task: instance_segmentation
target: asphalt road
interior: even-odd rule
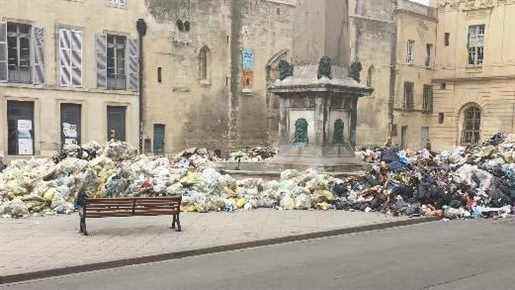
[[[496,220],[440,222],[299,242],[186,258],[178,260],[85,273],[1,286],[0,289],[75,289],[221,289],[396,289],[515,289],[515,220]]]

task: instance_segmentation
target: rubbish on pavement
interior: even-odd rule
[[[13,160],[0,174],[0,216],[17,218],[31,215],[68,214],[74,211],[73,202],[79,192],[86,192],[89,196],[106,198],[183,195],[183,211],[198,212],[249,210],[260,208],[274,208],[282,210],[355,210],[409,216],[429,216],[453,219],[459,218],[504,217],[511,214],[515,197],[515,137],[499,133],[480,145],[457,148],[437,154],[426,149],[416,152],[395,148],[391,146],[363,149],[356,154],[369,164],[368,174],[361,177],[339,178],[310,169],[305,171],[287,170],[282,172],[279,180],[266,181],[256,178],[237,180],[216,170],[214,162],[220,160],[219,155],[202,148],[187,149],[170,159],[157,156],[138,155],[136,149],[124,142],[110,142],[104,146],[95,143],[68,146],[49,159]],[[276,151],[268,147],[257,147],[249,151],[237,153],[247,160],[265,160],[274,156]]]

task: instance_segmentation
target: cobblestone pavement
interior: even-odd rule
[[[219,246],[303,234],[399,221],[406,218],[396,218],[373,213],[334,211],[281,211],[264,209],[252,211],[242,211],[234,213],[182,214],[181,219],[184,231],[179,233],[170,229],[171,221],[170,217],[146,217],[93,219],[88,221],[88,230],[91,236],[84,236],[78,233],[78,215],[64,216],[35,217],[17,220],[9,219],[0,219],[0,276],[26,273],[103,262]]]

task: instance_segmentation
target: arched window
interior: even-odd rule
[[[294,143],[299,144],[297,143],[307,144],[309,143],[308,130],[308,122],[303,118],[299,118],[295,123],[295,130]]]
[[[210,53],[209,47],[205,46],[201,48],[199,55],[199,70],[200,80],[202,80],[207,81],[209,76],[208,70]]]
[[[461,138],[461,145],[469,145],[478,144],[480,141],[481,116],[481,111],[479,107],[475,106],[470,106],[463,111],[463,118],[462,116],[463,124]]]
[[[342,119],[337,119],[334,124],[333,139],[333,144],[344,144],[344,123]]]
[[[368,87],[372,87],[373,85],[373,81],[375,70],[374,66],[372,65],[371,65],[368,70],[367,75],[367,85]]]

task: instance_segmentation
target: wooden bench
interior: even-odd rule
[[[172,223],[172,228],[180,232],[181,231],[180,216],[180,208],[182,196],[170,197],[146,198],[88,198],[86,194],[81,193],[78,197],[77,204],[79,206],[80,224],[80,232],[87,236],[86,219],[89,218],[122,217],[147,216],[154,216],[169,215],[173,216]]]

